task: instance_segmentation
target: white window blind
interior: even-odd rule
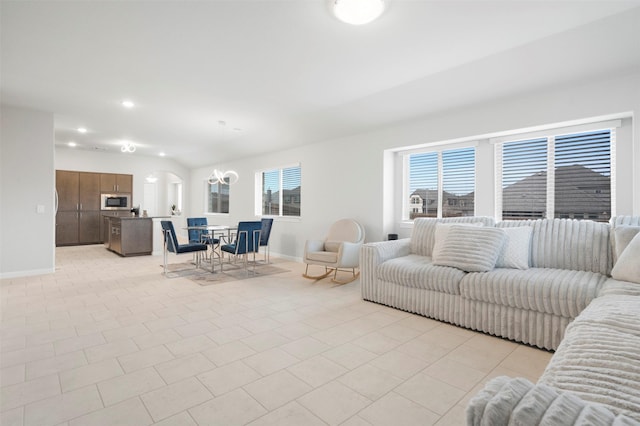
[[[465,149],[451,150],[442,152],[442,217],[470,216],[474,216],[475,192],[475,148],[463,148]]]
[[[475,203],[475,147],[408,154],[408,181],[408,194],[404,197],[406,201],[405,218],[412,219],[419,217],[439,217],[470,216],[474,215]]]
[[[547,204],[547,138],[505,143],[502,149],[502,180],[501,184],[502,202],[502,219],[532,219],[545,217]]]
[[[555,136],[555,200],[554,217],[563,218],[581,218],[608,221],[611,216],[611,181],[610,130],[559,136]]]
[[[260,172],[259,180],[260,182],[260,199],[261,205],[259,211],[262,215],[277,216],[293,216],[298,217],[301,213],[301,170],[300,166],[291,167]]]
[[[207,183],[206,182],[207,192],[207,213],[229,213],[229,185],[217,182],[214,184]]]
[[[282,186],[283,190],[282,213],[283,216],[300,216],[301,208],[301,171],[300,167],[294,167],[292,168],[287,168],[282,170]]]
[[[613,164],[611,152],[614,148],[615,130],[605,129],[577,133],[550,135],[544,138],[505,142],[496,144],[497,204],[498,217],[505,219],[562,218],[585,219],[608,221],[612,213],[612,193],[615,185],[612,179]]]

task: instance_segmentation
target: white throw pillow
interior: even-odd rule
[[[432,258],[435,258],[439,256],[444,242],[447,240],[449,232],[452,226],[480,227],[484,226],[482,222],[460,223],[451,222],[449,223],[437,223],[435,228],[434,237],[434,246],[432,252]]]
[[[617,280],[631,282],[640,284],[640,233],[638,233],[631,241],[620,255],[615,265],[612,270],[612,277]]]
[[[452,225],[448,231],[448,235],[443,243],[439,253],[432,258],[432,263],[436,265],[453,267],[468,272],[486,272],[491,270],[495,267],[496,261],[503,247],[506,236],[503,229],[491,227],[461,226],[457,225]]]
[[[640,231],[640,226],[634,226],[622,225],[614,228],[615,252],[616,258],[620,257],[622,253],[631,241]]]
[[[528,226],[520,227],[506,227],[502,228],[506,235],[506,241],[496,263],[497,268],[527,269],[531,266],[529,265],[531,240],[533,228]]]

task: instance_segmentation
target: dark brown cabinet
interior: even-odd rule
[[[118,174],[106,174],[104,173],[100,175],[100,189],[102,193],[132,193],[132,175]]]
[[[152,221],[150,218],[105,216],[104,221],[109,234],[108,243],[105,243],[108,249],[124,256],[147,255],[152,253],[153,240],[152,239]]]
[[[106,182],[113,178],[113,185],[107,193],[119,188],[123,192],[131,193],[132,185],[132,175],[109,174],[56,170],[56,189],[58,197],[58,210],[56,216],[56,246],[66,245],[93,244],[103,242],[102,228],[101,195],[103,191],[103,177],[107,175]]]

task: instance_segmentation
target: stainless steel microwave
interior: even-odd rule
[[[101,194],[101,210],[131,210],[131,204],[130,195],[124,194]]]

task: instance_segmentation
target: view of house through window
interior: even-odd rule
[[[301,169],[299,165],[294,167],[277,169],[266,171],[260,173],[261,188],[261,214],[265,215],[282,216],[300,216],[301,208]]]
[[[229,213],[229,184],[216,183],[214,184],[207,183],[207,213]]]
[[[408,210],[410,220],[418,217],[444,217],[473,216],[475,211],[475,147],[412,154],[408,156],[408,169],[409,205]]]
[[[496,146],[498,161],[502,162],[501,190],[502,194],[502,219],[566,218],[607,221],[611,218],[612,171],[611,160],[612,130],[595,131],[553,136],[523,141],[505,142]]]

